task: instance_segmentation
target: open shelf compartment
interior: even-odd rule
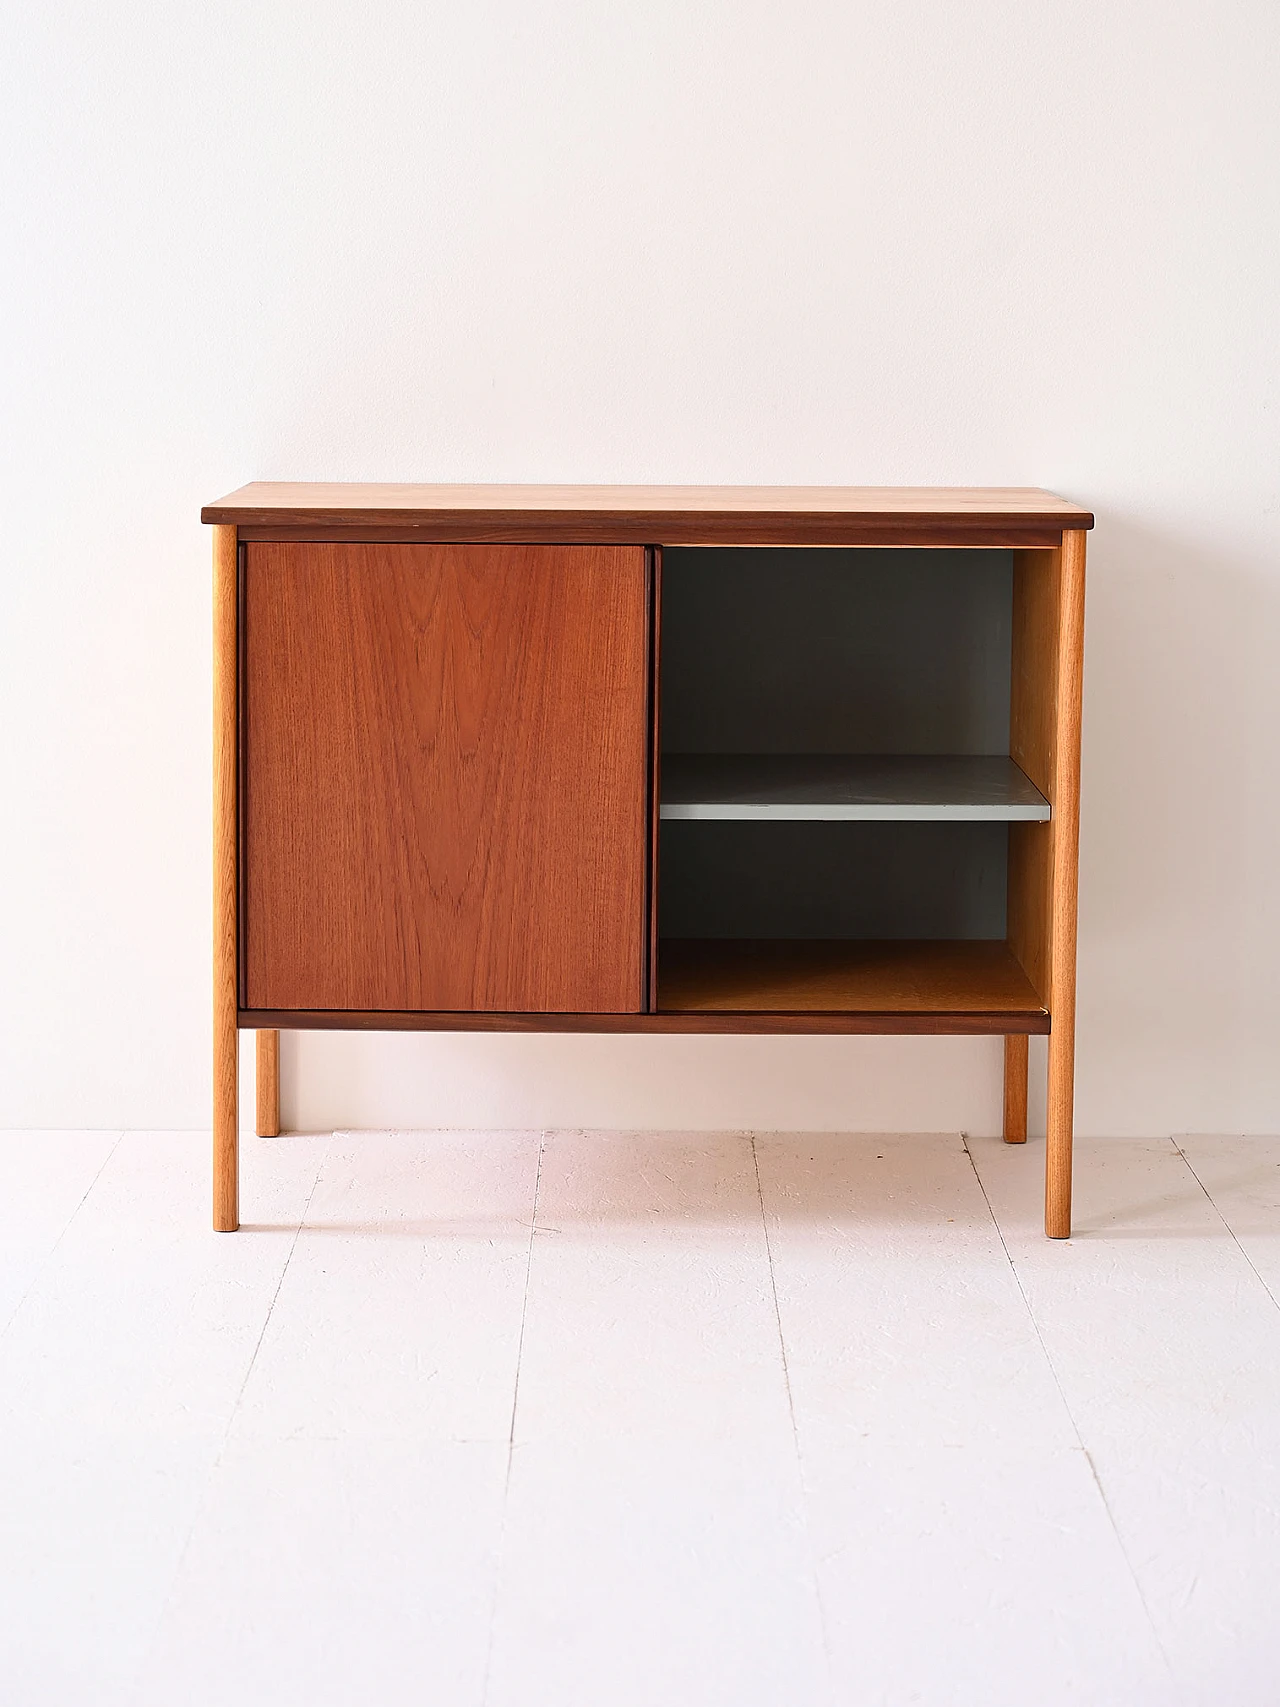
[[[1037,606],[1051,590],[1051,565],[1025,563],[1006,550],[722,549],[689,547],[664,551],[661,563],[659,820],[653,1012],[729,1024],[734,1017],[866,1021],[864,1029],[965,1030],[1048,1032],[1044,956],[1037,952],[1041,884],[1053,832],[1044,753],[1014,665],[1025,670]]]

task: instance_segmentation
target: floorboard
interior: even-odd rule
[[[1075,1231],[1069,1243],[1040,1237],[1039,1145],[1011,1158],[996,1140],[972,1143],[975,1159],[1025,1294],[1155,1629],[1179,1683],[1192,1701],[1230,1701],[1233,1707],[1274,1707],[1275,1683],[1267,1674],[1280,1653],[1272,1566],[1280,1561],[1280,1310],[1176,1144],[1163,1140],[1084,1141],[1077,1145]]]
[[[0,1347],[0,1584],[6,1608],[0,1700],[335,1705],[357,1699],[486,1707],[654,1702],[804,1707],[854,1702],[1115,1707],[1273,1707],[1280,1650],[1274,1587],[1280,1531],[1280,1139],[1212,1137],[1079,1143],[1076,1236],[1062,1244],[1041,1236],[1043,1147],[939,1134],[497,1132],[323,1134],[244,1143],[245,1232],[231,1239],[208,1232],[207,1134],[6,1135]]]

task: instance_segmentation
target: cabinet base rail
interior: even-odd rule
[[[648,1034],[827,1035],[1049,1035],[1052,1027],[1047,1012],[902,1013],[898,1012],[658,1012],[646,1014],[536,1014],[366,1011],[241,1009],[237,1015],[240,1030],[449,1031],[492,1031]]]

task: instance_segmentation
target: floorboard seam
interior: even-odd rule
[[[481,1707],[488,1701],[492,1658],[496,1629],[496,1619],[505,1553],[509,1493],[514,1453],[520,1374],[527,1318],[542,1169],[547,1134],[545,1130],[540,1133],[530,1225],[524,1290],[516,1353],[516,1361],[497,1553],[495,1565],[481,1698]]]
[[[42,1277],[108,1164],[120,1146],[126,1134],[125,1129],[117,1133],[113,1143],[49,1249],[38,1261],[27,1285],[22,1292],[0,1331],[0,1340],[6,1335],[34,1287]]]
[[[961,1139],[1015,1284],[1081,1452],[1088,1467],[1105,1515],[1132,1581],[1153,1638],[1171,1678],[1175,1675],[1172,1664],[1136,1570],[1118,1527],[1094,1460],[1084,1440],[1080,1427],[1036,1318],[969,1144],[968,1134],[961,1133]]]
[[[750,1133],[751,1152],[756,1181],[769,1278],[793,1439],[796,1469],[801,1495],[801,1517],[810,1564],[828,1677],[828,1686],[834,1690],[834,1666],[817,1558],[809,1523],[803,1464],[778,1294],[767,1214],[765,1209],[758,1157],[756,1133]]]
[[[1280,1301],[1254,1263],[1228,1220],[1199,1175],[1193,1162],[1175,1138],[1170,1140],[1242,1256],[1273,1303],[1280,1309]]]
[[[514,1445],[521,1364],[527,1317],[529,1293],[536,1229],[541,1176],[545,1146],[545,1132],[540,1137],[532,1206],[521,1317],[516,1350],[516,1363],[508,1440],[509,1454]]]

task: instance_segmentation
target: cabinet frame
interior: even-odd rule
[[[246,488],[202,512],[213,533],[213,724],[214,748],[213,925],[213,1223],[220,1232],[238,1228],[238,1032],[258,1032],[258,1131],[279,1131],[278,1034],[280,1029],[463,1030],[696,1033],[1004,1035],[1006,1139],[1025,1140],[1028,1035],[1048,1035],[1048,1072],[1045,1231],[1056,1239],[1070,1236],[1085,542],[1092,515],[1050,494],[1017,489],[519,488],[357,488],[260,485]],[[646,787],[648,803],[644,989],[635,1013],[308,1011],[251,1008],[241,1005],[240,741],[242,544],[270,538],[327,543],[643,544],[647,547],[649,720]],[[1051,804],[1050,821],[1010,825],[1007,941],[1043,1003],[1041,1012],[662,1012],[657,1010],[657,831],[661,783],[658,699],[662,546],[678,544],[1001,547],[1014,551],[1013,664],[1009,752]]]

